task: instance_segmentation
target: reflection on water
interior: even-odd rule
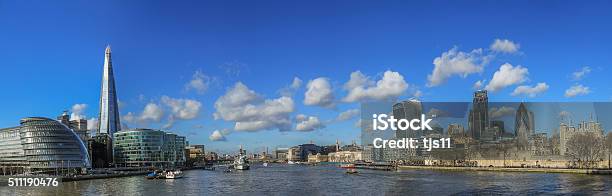
[[[310,195],[387,194],[454,194],[458,195],[489,194],[557,194],[577,193],[588,194],[608,194],[612,189],[612,176],[601,176],[565,174],[499,172],[458,172],[419,170],[412,170],[392,172],[384,171],[360,170],[357,175],[345,174],[344,170],[333,166],[310,166],[271,164],[268,168],[254,166],[252,170],[225,173],[220,170],[214,171],[194,170],[185,172],[185,177],[181,179],[167,180],[147,180],[142,176],[108,179],[92,180],[62,183],[60,187],[36,187],[32,188],[0,187],[0,195],[22,195],[30,193],[37,195],[76,195],[80,194],[97,195],[205,195],[236,194],[263,194],[286,195],[306,194]]]

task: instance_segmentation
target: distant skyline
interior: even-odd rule
[[[113,51],[113,66],[122,124],[131,128],[154,128],[168,130],[187,137],[191,144],[205,144],[207,149],[234,152],[241,143],[251,152],[305,143],[332,144],[338,139],[348,145],[352,140],[360,141],[360,130],[357,126],[360,102],[387,100],[402,100],[414,97],[424,101],[448,101],[471,102],[473,91],[479,89],[489,90],[489,102],[569,102],[612,101],[611,73],[612,47],[611,2],[512,1],[508,2],[468,1],[399,2],[337,1],[297,2],[224,2],[202,1],[168,2],[130,1],[80,2],[47,2],[1,1],[0,6],[0,60],[1,64],[0,87],[3,91],[0,108],[0,127],[17,126],[20,118],[31,116],[56,117],[64,110],[71,110],[74,115],[88,119],[97,118],[105,47],[110,43]]]

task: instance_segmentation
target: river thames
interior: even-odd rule
[[[197,170],[185,171],[185,177],[180,179],[166,179],[148,180],[141,176],[68,182],[62,182],[59,187],[0,187],[0,195],[184,195],[342,195],[378,195],[382,194],[391,195],[419,195],[423,193],[441,195],[505,194],[510,195],[559,194],[568,194],[607,195],[612,191],[612,176],[606,176],[575,174],[531,173],[505,172],[460,172],[421,170],[386,171],[360,170],[358,174],[346,174],[344,170],[332,165],[313,166],[297,165],[271,164],[267,167],[256,165],[250,170],[225,173],[220,169],[215,171]]]

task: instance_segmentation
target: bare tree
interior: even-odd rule
[[[552,136],[550,139],[550,153],[553,155],[559,155],[560,153],[560,135],[558,131],[556,131]]]
[[[595,162],[601,160],[602,155],[605,151],[605,148],[603,139],[594,133],[579,133],[581,134],[576,134],[567,142],[568,150],[567,155],[571,157],[579,162],[579,167],[584,168],[591,168]]]
[[[609,169],[611,168],[611,164],[612,148],[612,132],[608,132],[608,134],[606,136],[605,144],[607,149],[608,155],[608,167]]]

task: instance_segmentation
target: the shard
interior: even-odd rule
[[[110,46],[107,46],[105,52],[105,57],[103,73],[101,87],[100,102],[99,107],[100,110],[99,115],[98,134],[108,134],[112,139],[112,134],[119,131],[121,127],[120,124],[120,120],[115,83],[112,64],[111,55],[111,50]]]

